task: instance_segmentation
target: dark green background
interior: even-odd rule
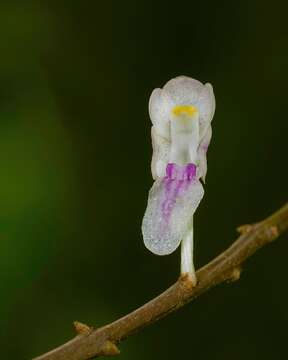
[[[206,194],[197,212],[195,262],[197,268],[213,258],[236,238],[235,228],[240,224],[254,222],[270,214],[287,200],[287,82],[288,78],[287,9],[285,2],[241,1],[58,1],[1,1],[0,10],[0,166],[0,339],[1,359],[27,360],[73,337],[72,321],[78,320],[97,327],[113,320],[137,307],[163,290],[177,278],[179,271],[179,251],[168,257],[156,257],[143,247],[140,227],[151,182],[150,166],[151,152],[150,127],[147,106],[151,91],[173,77],[184,74],[214,85],[217,107],[213,125],[213,137],[209,152]],[[287,358],[288,293],[287,266],[287,234],[249,260],[239,282],[215,288],[175,314],[148,328],[120,345],[122,359],[183,359],[244,360]]]

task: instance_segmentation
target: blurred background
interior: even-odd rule
[[[149,189],[152,184],[150,169],[151,152],[150,125],[147,106],[151,91],[173,77],[184,74],[213,84],[218,105],[213,123],[213,138],[209,149],[206,193],[196,216],[195,264],[199,268],[228,246],[237,236],[235,228],[244,223],[255,222],[269,215],[287,200],[287,83],[288,79],[287,6],[285,2],[245,1],[108,1],[18,1],[1,1],[0,10],[0,77],[1,81],[0,100],[0,335],[1,359],[30,359],[74,337],[72,322],[76,320],[98,327],[127,313],[158,294],[176,280],[179,272],[179,251],[167,257],[157,257],[144,248],[140,229]],[[156,359],[195,358],[221,360],[268,359],[287,354],[288,296],[287,269],[288,235],[262,250],[246,263],[240,282],[215,288],[181,310],[120,344],[121,359]]]

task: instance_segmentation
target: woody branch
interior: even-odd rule
[[[110,324],[98,329],[94,329],[78,322],[74,323],[77,334],[75,338],[55,349],[45,354],[34,359],[35,360],[85,360],[100,356],[111,356],[119,354],[118,343],[134,333],[166,316],[170,313],[175,311],[198,296],[216,285],[226,281],[234,281],[239,279],[242,266],[245,260],[254,254],[258,249],[274,240],[288,229],[288,203],[281,208],[269,217],[264,220],[252,225],[245,225],[238,228],[241,235],[230,247],[206,265],[196,272],[198,281],[197,287],[193,287],[191,279],[188,274],[181,276],[177,282],[160,295],[136,310]]]

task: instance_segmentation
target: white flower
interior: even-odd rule
[[[212,87],[209,83],[204,85],[200,82],[188,77],[182,76],[171,80],[161,89],[155,89],[152,93],[149,103],[149,111],[152,122],[152,141],[153,147],[152,166],[152,175],[155,180],[154,184],[149,194],[148,203],[142,226],[144,241],[147,248],[155,254],[164,255],[172,253],[182,241],[182,272],[194,273],[192,256],[193,248],[193,215],[204,194],[203,186],[198,179],[202,178],[204,182],[207,170],[206,154],[212,135],[211,122],[215,109],[215,100]]]

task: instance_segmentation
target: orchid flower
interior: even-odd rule
[[[211,121],[215,110],[215,100],[212,87],[209,83],[204,85],[196,80],[185,76],[181,76],[168,81],[162,89],[155,89],[152,93],[149,103],[149,112],[152,123],[152,137],[153,153],[151,166],[154,183],[149,193],[147,208],[143,219],[142,230],[145,246],[153,253],[159,255],[166,255],[174,252],[181,242],[181,274],[188,273],[194,286],[197,281],[193,261],[193,216],[204,194],[204,190],[200,179],[205,182],[207,167],[206,154],[212,135]]]

